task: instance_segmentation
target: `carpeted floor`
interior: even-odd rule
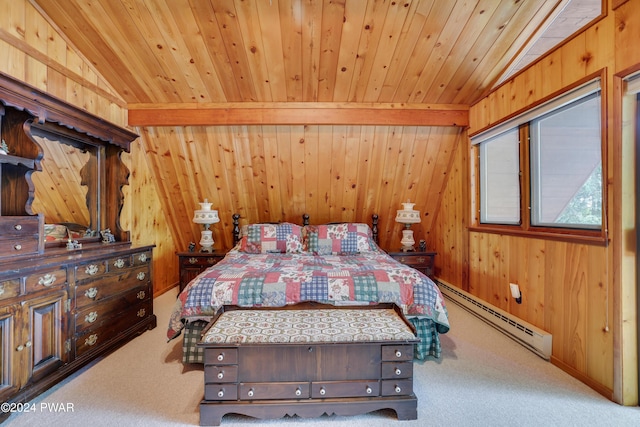
[[[448,306],[452,330],[442,337],[444,352],[442,359],[416,363],[414,388],[418,399],[418,419],[414,421],[397,421],[393,411],[381,411],[354,417],[324,416],[310,419],[292,418],[267,421],[232,415],[223,417],[222,426],[298,425],[342,427],[365,426],[369,427],[464,426],[623,426],[640,425],[640,408],[619,406],[607,400],[586,386],[540,358],[451,302]],[[200,366],[184,366],[181,362],[181,340],[166,342],[165,335],[169,314],[176,295],[173,291],[156,298],[154,309],[158,319],[158,327],[142,335],[108,356],[92,364],[32,401],[28,412],[12,415],[5,423],[5,427],[38,426],[146,426],[179,426],[199,424],[198,404],[203,394],[203,374]]]

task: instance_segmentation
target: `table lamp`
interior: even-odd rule
[[[397,211],[397,214],[395,220],[396,222],[404,224],[405,228],[402,232],[402,238],[401,242],[402,246],[402,251],[405,252],[414,251],[414,247],[415,241],[413,236],[413,232],[410,228],[411,224],[420,223],[421,221],[419,211],[413,209],[415,204],[408,201],[406,203],[402,203],[403,209]]]
[[[206,198],[203,202],[198,202],[201,208],[194,211],[193,223],[202,224],[204,228],[201,234],[201,239],[199,243],[201,246],[201,252],[206,252],[210,253],[213,252],[213,247],[214,241],[212,237],[212,231],[209,229],[210,225],[219,222],[218,211],[211,209],[212,202],[210,204]]]

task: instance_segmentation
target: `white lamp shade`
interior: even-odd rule
[[[412,209],[415,203],[407,202],[406,203],[402,203],[403,209],[397,211],[397,215],[396,216],[395,221],[399,223],[408,224],[420,223],[421,221],[420,215],[420,211]]]
[[[212,224],[219,222],[218,210],[212,210],[211,207],[212,203],[209,203],[206,198],[205,201],[200,203],[201,209],[194,211],[194,215],[193,222],[199,224]]]

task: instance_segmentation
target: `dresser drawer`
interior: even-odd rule
[[[409,361],[413,360],[413,344],[407,345],[382,345],[382,361]]]
[[[147,300],[132,307],[116,316],[101,326],[94,329],[87,329],[75,335],[75,343],[76,357],[79,357],[94,350],[101,348],[104,344],[120,335],[125,331],[151,315],[153,311],[152,300]]]
[[[137,286],[148,283],[150,279],[150,267],[148,265],[135,268],[131,268],[124,270],[117,274],[113,273],[105,273],[96,276],[91,280],[86,280],[76,285],[75,289],[76,307],[80,308],[99,301]]]
[[[106,323],[112,323],[114,317],[126,308],[139,304],[143,301],[148,299],[148,287],[146,284],[136,288],[132,289],[128,292],[105,299],[98,303],[88,306],[82,310],[78,310],[75,317],[75,331],[80,332],[86,329],[99,327]]]
[[[0,300],[16,297],[20,294],[20,290],[21,280],[18,278],[9,280],[0,281]]]
[[[413,362],[383,362],[382,367],[382,379],[401,378],[412,378],[413,374]]]
[[[211,401],[219,400],[223,401],[230,400],[238,400],[238,388],[237,384],[205,384],[205,388],[204,399]]]
[[[6,237],[9,236],[25,236],[38,234],[39,230],[39,216],[4,216],[0,218],[0,236]]]
[[[96,278],[104,275],[107,269],[105,261],[97,261],[95,262],[79,265],[75,267],[75,271],[76,283],[86,279],[91,278]]]
[[[55,269],[57,270],[44,271],[27,276],[26,281],[25,292],[28,293],[34,292],[46,289],[51,289],[65,286],[67,282],[67,273],[66,269]]]
[[[238,398],[241,400],[263,400],[286,399],[308,399],[310,396],[310,388],[308,382],[278,382],[276,383],[243,383],[239,384]]]
[[[380,383],[376,380],[366,381],[368,380],[363,380],[359,381],[337,381],[313,382],[311,386],[311,398],[331,398],[354,397],[360,397],[379,396],[380,392]]]
[[[413,394],[412,383],[412,379],[404,379],[400,380],[382,380],[382,396],[407,395]]]
[[[238,376],[238,365],[204,365],[204,373],[205,383],[218,383],[237,382]]]
[[[214,364],[218,365],[231,364],[238,364],[238,348],[211,348],[209,349],[205,349],[204,356],[204,364]]]
[[[6,238],[3,236],[0,240],[0,256],[4,256],[25,255],[38,253],[39,245],[39,241],[37,236],[25,237],[12,237]]]

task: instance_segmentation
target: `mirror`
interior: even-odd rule
[[[33,213],[43,213],[45,222],[44,237],[46,246],[56,246],[65,245],[70,240],[79,242],[98,238],[100,229],[98,196],[97,191],[99,179],[97,166],[100,153],[100,147],[59,134],[51,135],[34,123],[31,128],[33,140],[42,148],[41,171],[34,172],[31,177],[35,188],[35,194],[32,206]]]

